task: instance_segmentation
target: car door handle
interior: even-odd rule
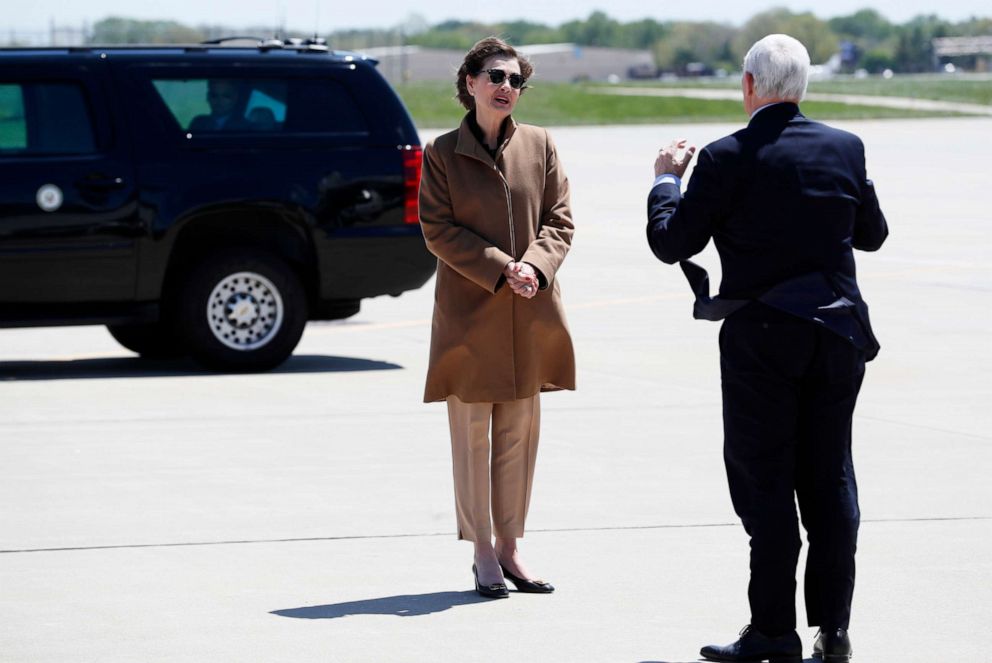
[[[120,189],[124,187],[124,178],[108,176],[103,174],[94,173],[86,176],[76,181],[76,186],[80,188],[103,191],[109,190]]]

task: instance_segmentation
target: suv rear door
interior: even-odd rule
[[[114,110],[109,103],[108,79],[98,73],[105,64],[97,60],[71,59],[63,54],[23,61],[27,56],[8,55],[0,60],[0,314],[9,319],[28,309],[10,304],[134,300],[137,239],[141,232],[129,154],[113,129]]]
[[[138,172],[146,207],[157,215],[153,225],[164,230],[202,213],[229,214],[235,228],[238,214],[250,206],[267,206],[299,226],[315,245],[318,255],[327,255],[330,238],[388,231],[403,224],[403,181],[402,156],[395,141],[377,145],[377,134],[357,96],[361,86],[354,80],[365,74],[353,65],[323,63],[317,59],[294,64],[264,63],[256,55],[242,61],[204,58],[182,63],[129,63],[119,68],[121,82],[129,91],[124,98],[143,119],[142,131],[135,133]],[[348,264],[346,275],[322,271],[321,296],[329,296],[330,285],[351,287],[354,291],[331,293],[340,298],[381,294],[362,284],[369,278],[364,272],[354,272]],[[164,267],[168,242],[154,242],[146,254],[163,253],[154,262]],[[234,112],[210,98],[232,92]],[[155,291],[154,285],[143,282],[151,276],[142,272],[139,290]]]

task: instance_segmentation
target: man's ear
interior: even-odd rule
[[[753,74],[749,72],[744,72],[744,79],[745,93],[748,95],[754,95],[754,78]]]

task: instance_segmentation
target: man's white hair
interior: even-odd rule
[[[756,42],[746,54],[743,65],[744,71],[753,75],[755,86],[755,92],[759,97],[788,100],[797,102],[802,100],[806,93],[810,63],[809,55],[803,44],[794,38],[784,34],[771,34]]]

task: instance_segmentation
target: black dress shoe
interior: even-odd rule
[[[828,663],[845,663],[849,662],[853,653],[849,636],[846,629],[838,629],[818,630],[813,647],[813,658],[822,660]]]
[[[489,598],[509,598],[509,593],[505,583],[496,583],[484,586],[480,584],[476,565],[473,563],[472,570],[475,581],[475,589],[481,596]]]
[[[554,592],[554,586],[546,581],[540,580],[529,580],[518,577],[501,564],[500,567],[505,577],[511,581],[519,592],[524,593],[550,593]]]
[[[700,653],[703,658],[713,661],[730,662],[751,662],[756,663],[764,661],[771,663],[802,663],[802,643],[796,631],[770,638],[748,625],[740,633],[740,638],[730,645],[720,646],[711,645],[702,648]]]

